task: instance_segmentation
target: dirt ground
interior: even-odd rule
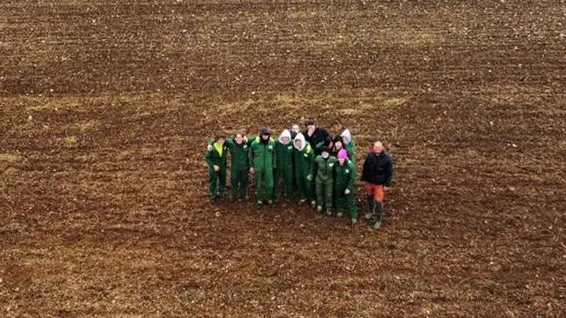
[[[566,58],[566,3],[562,1],[302,1],[75,0],[13,1],[0,2],[0,317],[566,317],[566,230]],[[208,203],[204,152],[205,140],[218,132],[232,133],[240,128],[256,131],[264,124],[277,131],[306,117],[315,117],[319,124],[330,129],[338,123],[350,128],[358,145],[358,165],[372,141],[382,139],[395,161],[395,183],[387,198],[384,228],[375,232],[364,222],[350,228],[346,220],[316,216],[313,210],[293,204],[261,208],[252,203]]]

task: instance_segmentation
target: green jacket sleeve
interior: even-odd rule
[[[313,164],[313,170],[312,168],[313,175],[316,175],[318,171],[319,159],[320,158],[318,157],[323,158],[319,156],[316,157],[314,157]]]
[[[249,143],[248,152],[248,157],[249,167],[252,168],[253,166],[254,153],[253,148],[253,143]]]
[[[350,178],[348,182],[347,188],[351,191],[354,191],[355,187],[356,173],[356,166],[350,161],[348,161],[349,168],[350,170],[350,175],[349,173]]]
[[[275,142],[275,148],[273,161],[273,165],[276,170],[278,168],[278,164],[282,164],[279,162],[278,161],[280,160],[279,155],[284,149],[283,148],[283,144],[282,144],[279,142]]]
[[[225,144],[228,149],[232,150],[235,145],[235,142],[234,144],[233,138],[227,138]]]
[[[315,160],[314,153],[311,147],[310,146],[306,146],[309,148],[305,151],[308,153],[307,161],[308,159],[308,170],[312,176],[314,176],[315,168]]]
[[[212,151],[207,151],[205,155],[205,161],[207,162],[208,166],[212,168],[214,165],[214,164],[211,157],[212,155]]]

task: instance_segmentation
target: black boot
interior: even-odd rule
[[[367,197],[368,208],[368,212],[366,212],[365,217],[366,220],[370,220],[374,215],[375,203],[373,196],[369,195]]]
[[[377,217],[376,221],[373,227],[375,228],[373,229],[378,229],[381,227],[383,212],[383,203],[378,201],[375,201],[375,213]]]

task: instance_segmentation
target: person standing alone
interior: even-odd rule
[[[384,150],[382,142],[376,141],[367,156],[363,165],[361,180],[366,183],[367,200],[369,209],[365,216],[366,220],[370,220],[376,215],[376,220],[374,224],[374,229],[379,229],[382,222],[384,196],[391,185],[393,172],[393,166],[391,158]]]

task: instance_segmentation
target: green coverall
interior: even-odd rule
[[[286,145],[278,141],[276,143],[276,149],[275,176],[275,186],[281,178],[283,178],[284,184],[284,197],[290,198],[292,193],[293,177],[293,158],[294,148],[292,142],[290,142]]]
[[[356,145],[353,139],[351,139],[349,143],[345,144],[345,149],[347,150],[349,157],[349,161],[351,161],[355,166],[356,162]]]
[[[357,219],[358,215],[358,209],[355,200],[356,197],[355,192],[356,167],[351,160],[346,160],[342,166],[337,162],[335,172],[336,172],[335,183],[335,198],[338,212],[348,212],[351,219]],[[345,193],[346,189],[350,190],[349,195]]]
[[[249,178],[248,171],[250,166],[249,161],[249,145],[243,140],[241,144],[237,144],[233,139],[226,139],[226,147],[230,150],[231,158],[231,200],[235,200],[237,198],[246,198],[248,195],[248,188]]]
[[[314,199],[313,189],[312,185],[313,177],[314,151],[309,144],[305,144],[307,145],[301,150],[295,148],[294,153],[294,160],[295,168],[294,166],[296,180],[300,198],[302,200],[310,200]]]
[[[322,209],[326,209],[327,212],[332,210],[332,201],[334,189],[334,171],[335,167],[338,163],[336,157],[330,156],[326,159],[325,159],[320,155],[315,158],[316,184],[316,190],[317,210],[322,211]]]
[[[273,200],[274,190],[274,178],[273,174],[275,158],[275,141],[271,138],[265,143],[261,143],[261,137],[257,137],[252,141],[250,146],[249,157],[251,165],[255,170],[254,175],[255,185],[257,193],[257,200],[263,202],[267,200]]]
[[[224,197],[226,188],[226,143],[222,147],[222,151],[221,153],[217,150],[215,144],[217,143],[212,143],[212,150],[206,152],[205,159],[209,167],[209,196],[211,200],[214,200],[217,196]],[[214,165],[219,166],[219,171],[214,171]]]

